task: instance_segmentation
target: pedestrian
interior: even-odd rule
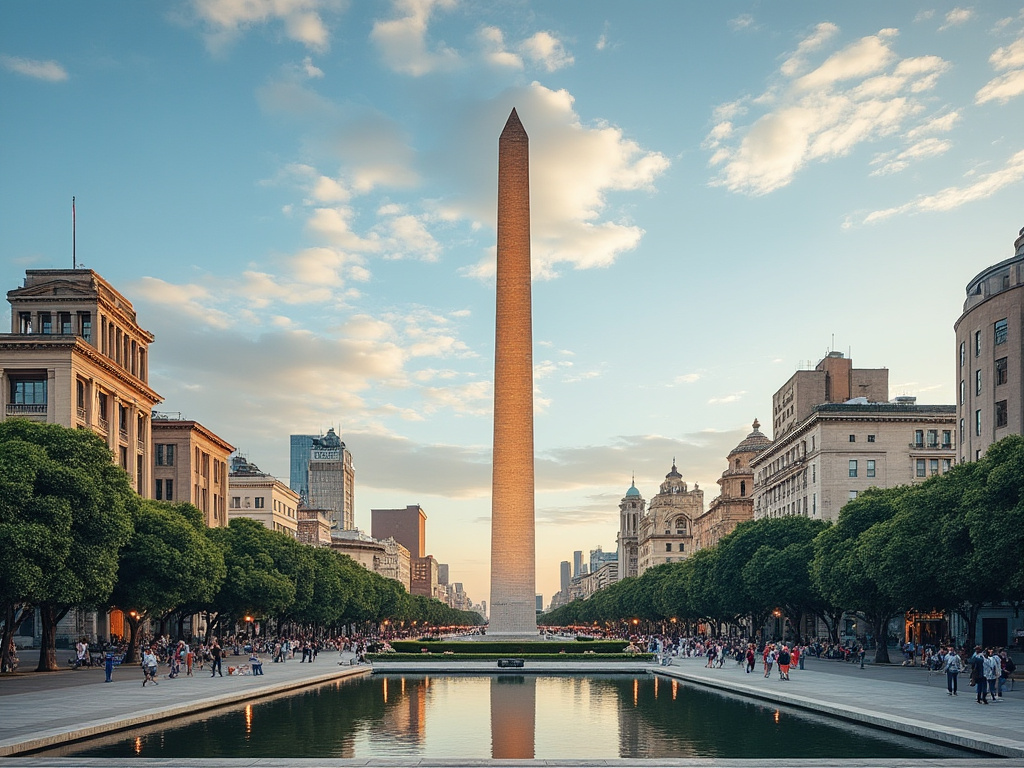
[[[958,684],[958,674],[963,671],[964,667],[962,659],[956,652],[955,647],[950,646],[946,655],[943,659],[943,668],[946,673],[947,679],[947,695],[953,696],[957,696]]]
[[[222,660],[222,649],[215,638],[211,643],[210,648],[210,652],[212,660],[211,667],[211,677],[219,676],[223,676],[221,668]]]
[[[791,655],[787,645],[783,645],[778,654],[777,660],[780,680],[789,681],[789,672],[791,661]]]
[[[113,651],[107,651],[105,654],[105,661],[104,665],[105,675],[105,682],[108,683],[112,682],[112,674],[114,666],[114,655]]]
[[[143,687],[149,682],[153,682],[154,686],[159,684],[156,680],[157,672],[157,659],[152,646],[143,652],[142,665],[144,674]]]
[[[802,656],[800,643],[796,643],[791,650],[791,668],[803,668],[800,663]]]
[[[770,645],[766,647],[766,652],[764,656],[764,677],[767,678],[770,676],[776,657],[775,645]]]
[[[984,667],[984,682],[987,683],[990,695],[993,703],[1002,701],[1001,696],[997,696],[997,690],[998,682],[1001,672],[1001,666],[999,657],[993,653],[993,649],[989,648],[985,650]]]
[[[751,642],[747,647],[746,656],[746,673],[751,673],[754,669],[756,660],[755,647]]]
[[[1006,650],[1002,650],[999,654],[1001,668],[1001,672],[998,685],[999,698],[1001,699],[1003,690],[1006,682],[1014,672],[1016,668],[1015,663]]]
[[[970,657],[969,661],[971,672],[970,684],[976,688],[976,699],[977,703],[988,704],[987,695],[987,681],[985,677],[985,658],[980,645],[975,647],[974,654]]]
[[[186,643],[184,648],[186,665],[186,676],[193,676],[194,654],[193,650],[190,644]]]

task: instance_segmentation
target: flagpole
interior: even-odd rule
[[[77,268],[76,249],[76,221],[75,200],[75,196],[73,196],[72,201],[73,234],[73,260],[72,269]]]

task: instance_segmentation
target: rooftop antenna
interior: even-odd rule
[[[72,211],[73,233],[73,250],[72,269],[76,268],[77,261],[76,256],[76,216],[75,195],[72,198]]]

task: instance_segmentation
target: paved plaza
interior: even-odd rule
[[[265,676],[227,676],[227,668],[235,657],[225,659],[225,677],[211,678],[208,670],[196,670],[194,678],[160,679],[159,685],[142,687],[138,667],[116,669],[112,684],[104,684],[102,670],[85,669],[44,674],[26,673],[0,678],[0,768],[133,765],[194,766],[198,768],[331,765],[336,766],[482,766],[486,765],[633,766],[675,765],[684,766],[915,766],[1001,765],[1024,768],[1024,688],[1006,692],[1002,704],[979,705],[965,684],[958,698],[945,695],[945,676],[914,668],[867,665],[862,671],[857,664],[809,659],[805,670],[793,670],[790,682],[764,677],[759,670],[749,675],[732,661],[717,669],[705,669],[704,659],[675,659],[670,667],[639,666],[733,696],[740,695],[809,710],[986,752],[980,759],[862,760],[837,755],[835,760],[730,760],[726,759],[539,761],[345,759],[317,760],[245,759],[187,760],[125,760],[17,756],[18,752],[204,710],[237,704],[350,675],[369,674],[369,666],[349,665],[350,657],[326,652],[313,664],[264,664]],[[579,672],[581,668],[598,672],[593,664],[567,662],[529,665],[525,671]],[[466,663],[422,663],[417,672],[477,671]],[[634,663],[622,671],[638,669]]]

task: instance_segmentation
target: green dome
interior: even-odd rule
[[[632,497],[640,497],[641,495],[640,491],[635,487],[635,481],[627,491],[625,495],[627,498]]]

